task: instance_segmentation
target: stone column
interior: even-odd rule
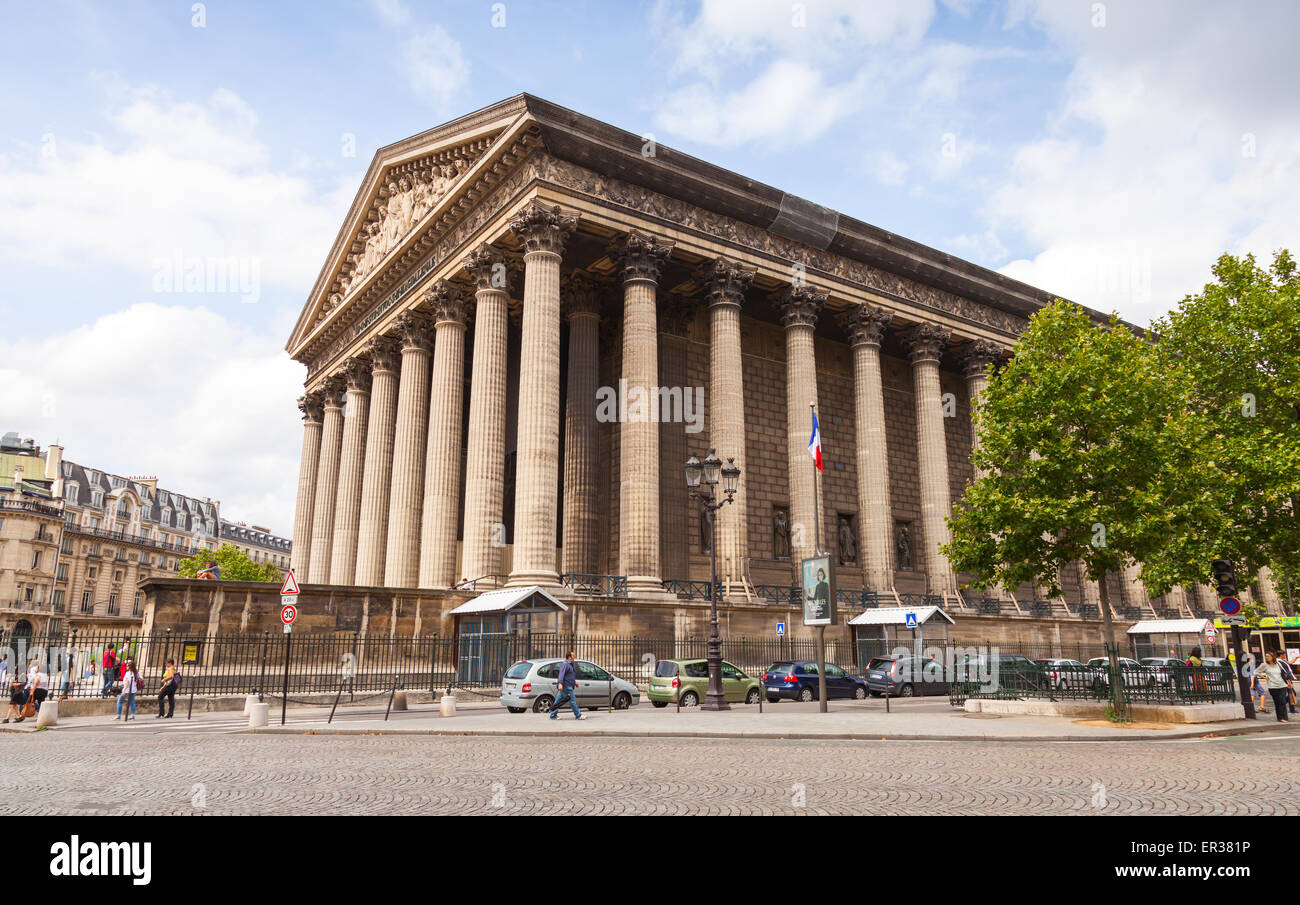
[[[560,265],[564,242],[578,220],[563,213],[558,206],[550,208],[535,203],[519,213],[509,226],[524,243],[525,278],[519,391],[516,464],[515,531],[512,568],[508,585],[559,585],[556,564],[558,485],[560,334]]]
[[[892,319],[892,314],[882,308],[860,305],[845,310],[841,321],[848,335],[853,357],[858,491],[862,540],[862,563],[865,587],[880,592],[889,591],[894,585],[891,564],[893,533],[880,349],[884,333]]]
[[[652,238],[633,233],[628,236],[621,250],[624,302],[620,404],[628,410],[620,423],[620,499],[619,548],[620,572],[627,576],[629,594],[662,592],[659,521],[659,449],[658,338],[656,292],[659,272],[671,249]]]
[[[354,581],[360,522],[360,509],[365,447],[368,428],[371,382],[370,362],[353,358],[344,368],[347,391],[347,402],[344,419],[338,493],[335,509],[333,538],[328,583],[338,585],[351,585]]]
[[[463,266],[476,282],[475,326],[470,393],[464,513],[463,523],[462,576],[471,580],[502,573],[501,555],[506,542],[503,518],[507,380],[508,304],[507,265],[493,249],[483,245],[469,256]]]
[[[689,384],[687,361],[689,329],[699,305],[694,299],[672,294],[661,295],[659,317],[659,378],[662,386],[681,389],[681,420],[663,421],[660,426],[660,541],[662,577],[666,578],[689,578],[689,492],[684,479],[684,463],[689,456],[692,439],[702,432],[706,401],[703,390],[697,395]],[[720,571],[720,578],[725,580],[728,573]]]
[[[457,522],[459,506],[464,375],[464,339],[467,323],[466,306],[456,287],[441,282],[425,294],[425,304],[432,312],[435,325],[435,341],[431,386],[421,539],[419,582],[421,588],[446,588],[456,584]]]
[[[303,436],[291,558],[292,567],[299,580],[305,582],[309,573],[312,526],[321,440],[322,416],[322,398],[318,392],[299,397],[298,405],[303,414]]]
[[[566,573],[596,573],[599,554],[598,480],[599,476],[596,411],[596,393],[598,382],[598,340],[600,309],[600,287],[586,274],[578,272],[570,279],[563,305],[569,328],[565,423],[562,540],[562,570]]]
[[[1266,605],[1266,615],[1279,616],[1286,614],[1282,594],[1270,568],[1264,567],[1257,573],[1257,578],[1260,595],[1260,600]]]
[[[979,447],[979,437],[974,421],[982,395],[987,387],[989,376],[989,368],[1003,356],[1005,350],[996,343],[977,338],[965,346],[961,358],[968,391],[969,405],[972,422],[972,456]],[[977,468],[974,475],[977,480],[986,472]]]
[[[955,583],[947,556],[941,552],[940,547],[951,539],[945,519],[950,515],[950,496],[945,431],[939,375],[939,364],[942,351],[950,337],[950,330],[936,325],[922,323],[908,330],[906,337],[913,366],[924,545],[927,592],[949,598],[955,595]]]
[[[1080,560],[1076,564],[1081,591],[1081,603],[1094,605],[1097,616],[1101,614],[1101,595],[1099,583],[1088,579],[1086,566]]]
[[[1167,605],[1178,610],[1181,614],[1190,616],[1191,612],[1189,604],[1189,597],[1185,589],[1179,586],[1171,587],[1169,592],[1166,596],[1166,601]]]
[[[1121,573],[1121,594],[1124,605],[1136,607],[1140,610],[1151,609],[1151,603],[1145,585],[1140,579],[1141,565],[1134,563],[1125,567]]]
[[[407,310],[397,320],[395,327],[401,342],[402,355],[395,430],[385,557],[384,585],[389,587],[415,588],[418,578],[420,526],[427,435],[429,359],[432,342],[430,322],[424,314]]]
[[[385,335],[371,340],[367,348],[371,363],[372,385],[361,494],[360,521],[354,583],[363,586],[381,586],[383,582],[397,407],[399,358],[400,352],[396,341]]]
[[[706,267],[703,280],[710,321],[710,349],[709,428],[710,444],[724,463],[731,457],[741,470],[735,501],[716,512],[719,575],[724,581],[747,579],[749,574],[747,522],[747,487],[749,481],[746,452],[745,415],[740,319],[746,291],[755,275],[734,262],[719,258]]]
[[[315,504],[313,508],[311,553],[306,581],[310,583],[328,583],[332,548],[334,513],[337,494],[342,435],[343,408],[345,400],[345,381],[338,376],[327,379],[322,387],[323,413],[320,456],[317,471]]]
[[[800,559],[814,555],[817,535],[815,520],[824,520],[824,508],[821,504],[821,482],[807,448],[811,432],[811,405],[818,402],[814,334],[815,325],[826,300],[826,294],[807,286],[793,286],[779,293],[777,299],[785,331],[787,390],[787,444],[789,475],[792,561],[797,570]]]

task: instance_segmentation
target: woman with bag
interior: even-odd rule
[[[1289,690],[1285,674],[1281,663],[1275,652],[1270,650],[1265,653],[1265,662],[1257,668],[1256,677],[1261,679],[1273,701],[1277,721],[1289,721],[1287,713]]]
[[[1282,670],[1287,686],[1287,701],[1290,715],[1296,713],[1296,695],[1294,690],[1295,674],[1292,664],[1286,658],[1283,651],[1279,649],[1275,651],[1276,659]]]
[[[16,676],[9,682],[10,699],[7,714],[2,723],[21,722],[26,718],[22,712],[26,703],[27,698],[22,679]]]

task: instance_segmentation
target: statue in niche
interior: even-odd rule
[[[857,544],[852,525],[852,517],[847,515],[838,515],[838,542],[839,564],[844,565],[852,565],[857,563]]]
[[[913,554],[910,536],[909,523],[899,523],[896,528],[896,568],[901,571],[908,571],[913,570]]]
[[[773,517],[773,541],[774,559],[789,558],[791,554],[791,548],[790,527],[788,510],[783,507],[775,507]]]

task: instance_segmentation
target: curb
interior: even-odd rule
[[[1031,742],[1126,742],[1164,740],[1184,740],[1214,737],[1224,738],[1277,730],[1275,726],[1245,726],[1229,730],[1206,729],[1155,734],[1104,736],[1051,735],[1045,736],[957,735],[920,733],[884,735],[876,733],[845,732],[695,731],[684,730],[662,731],[644,731],[585,729],[569,731],[549,731],[517,729],[411,729],[357,728],[324,726],[320,728],[283,726],[233,730],[242,734],[341,735],[424,735],[449,737],[616,738],[751,739],[804,741],[831,740],[872,741]],[[1300,737],[1300,728],[1293,733]]]

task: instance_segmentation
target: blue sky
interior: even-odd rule
[[[68,445],[68,457],[129,473],[158,473],[166,486],[223,499],[227,514],[289,531],[299,437],[293,403],[303,374],[281,348],[375,148],[525,90],[819,203],[1098,308],[1145,323],[1203,284],[1218,253],[1295,248],[1300,188],[1300,118],[1293,94],[1300,68],[1290,47],[1300,7],[1288,3],[870,0],[713,0],[677,3],[411,2],[215,3],[5,3],[0,51],[0,314],[0,381],[9,387],[0,428]],[[169,283],[166,260],[242,261],[246,286],[208,292]]]

